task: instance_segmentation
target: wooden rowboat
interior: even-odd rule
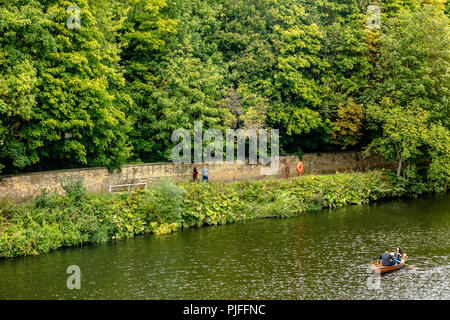
[[[372,272],[375,273],[385,273],[393,271],[398,270],[404,267],[406,262],[408,258],[406,254],[404,254],[402,258],[401,263],[395,265],[389,266],[382,266],[380,262],[373,262],[372,265]]]

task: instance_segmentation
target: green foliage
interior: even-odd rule
[[[162,181],[149,190],[139,190],[135,192],[118,194],[85,194],[80,181],[65,184],[66,196],[60,196],[55,193],[44,192],[40,196],[28,203],[14,204],[4,200],[0,201],[0,257],[12,257],[45,253],[65,246],[80,246],[84,244],[123,239],[146,233],[161,235],[183,228],[200,227],[204,225],[212,225],[225,224],[247,219],[269,217],[284,218],[300,214],[305,211],[326,208],[332,209],[349,205],[359,205],[383,199],[423,193],[430,189],[413,168],[408,168],[406,177],[398,177],[389,173],[377,172],[315,176],[287,179],[273,179],[247,182],[203,184],[199,183],[174,184],[169,181]]]
[[[111,170],[128,161],[139,162],[166,161],[170,159],[173,129],[184,128],[192,132],[194,120],[202,120],[204,130],[214,128],[223,132],[229,128],[257,129],[276,128],[280,130],[281,153],[321,152],[347,148],[360,149],[366,146],[392,160],[401,160],[400,171],[404,176],[408,166],[422,160],[429,163],[427,181],[443,191],[448,182],[449,76],[449,50],[448,3],[443,0],[254,0],[220,1],[216,0],[81,0],[76,3],[81,9],[81,29],[69,30],[66,25],[70,1],[0,1],[0,171],[7,173],[88,166],[105,166]],[[367,6],[376,3],[381,7],[381,30],[372,30],[367,27]],[[394,151],[400,140],[412,145]],[[408,138],[409,130],[421,130],[426,128],[424,135],[414,132]],[[393,131],[397,125],[401,126],[402,138]],[[373,106],[382,106],[386,112],[375,112]],[[424,111],[427,115],[426,123],[414,118],[423,116]],[[365,111],[371,121],[365,122]]]
[[[61,185],[67,196],[77,202],[81,201],[85,198],[86,194],[86,189],[83,185],[83,184],[82,180],[75,180],[71,179],[67,181],[66,180],[63,184],[62,182]]]
[[[175,185],[166,180],[163,180],[151,188],[149,197],[147,199],[148,203],[152,205],[152,210],[149,210],[147,213],[150,220],[162,223],[170,223],[177,222],[181,219],[183,198],[186,191],[182,188]]]
[[[161,120],[161,108],[157,105],[152,97],[152,93],[158,85],[164,81],[159,74],[160,64],[166,61],[166,42],[170,35],[176,33],[177,22],[167,17],[162,11],[168,4],[163,0],[139,0],[137,1],[129,1],[128,15],[121,31],[123,35],[120,39],[122,43],[121,64],[125,70],[126,88],[133,100],[133,107],[130,111],[130,115],[133,122],[133,130],[130,134],[132,144],[135,150],[136,158],[145,161],[157,161],[166,160],[165,148],[160,144],[156,141],[161,141],[168,136],[158,137],[158,128],[165,127],[157,122]]]
[[[10,171],[26,168],[38,163],[41,168],[61,167],[61,162],[70,167],[83,165],[115,167],[129,158],[130,152],[126,137],[129,130],[129,124],[124,112],[128,98],[123,92],[124,81],[117,67],[118,56],[116,51],[104,47],[105,39],[92,15],[91,8],[86,0],[76,2],[81,9],[82,29],[69,30],[65,25],[69,15],[66,11],[68,6],[74,4],[68,1],[40,1],[34,0],[25,2],[19,1],[7,1],[2,4],[0,14],[0,71],[1,75],[0,86],[0,156],[1,162],[6,163]]]
[[[347,147],[352,146],[357,144],[361,138],[363,134],[362,130],[363,126],[363,122],[365,117],[364,113],[363,106],[350,99],[346,104],[341,104],[338,109],[338,116],[336,120],[333,124],[333,128],[332,137],[333,142],[341,146],[342,149],[346,149]]]
[[[397,2],[388,7],[390,16],[387,20],[379,42],[379,49],[373,81],[364,95],[364,100],[370,105],[366,110],[370,119],[369,128],[372,134],[372,140],[366,148],[366,153],[374,152],[382,155],[388,160],[394,160],[398,162],[397,176],[403,175],[406,184],[418,181],[418,168],[425,167],[428,185],[432,185],[435,191],[447,191],[450,175],[448,162],[449,156],[450,123],[449,104],[449,89],[450,80],[448,72],[450,61],[450,56],[448,48],[449,36],[448,18],[443,11],[442,1],[410,1],[408,5]],[[419,193],[423,186],[419,183],[415,192]],[[415,189],[410,185],[407,189]]]
[[[69,30],[66,26],[70,1],[43,0],[15,1],[0,0],[0,173],[86,166],[107,166],[110,170],[128,161],[167,161],[170,155],[172,130],[179,128],[193,129],[194,120],[202,120],[204,129],[251,128],[280,128],[282,152],[296,153],[367,146],[366,153],[374,152],[399,163],[397,175],[375,173],[227,184],[185,184],[180,187],[166,180],[149,190],[117,195],[88,195],[80,181],[66,181],[62,183],[66,196],[59,196],[52,191],[45,191],[31,203],[18,205],[0,201],[0,255],[4,257],[43,253],[60,247],[125,238],[144,233],[162,234],[182,228],[221,224],[254,217],[287,217],[309,209],[330,208],[405,195],[415,195],[431,190],[445,193],[450,183],[449,49],[448,0],[382,0],[374,2],[363,0],[235,0],[80,0],[76,3],[81,9],[81,29]],[[371,30],[366,27],[368,4],[379,4],[382,9],[382,30]]]
[[[435,191],[438,192],[445,192],[450,185],[450,131],[442,126],[440,125],[432,124],[428,130],[426,144],[427,142],[427,150],[428,156],[431,160],[427,173],[428,182],[432,184]]]
[[[447,128],[440,124],[436,124],[431,121],[428,112],[420,108],[393,106],[388,99],[383,102],[383,107],[370,107],[368,110],[369,117],[376,123],[375,127],[381,126],[381,133],[366,147],[365,154],[368,155],[373,152],[377,153],[383,156],[388,160],[393,160],[398,161],[397,176],[403,175],[406,180],[412,182],[417,182],[417,177],[416,166],[425,160],[430,162],[427,168],[428,183],[433,185],[435,191],[446,191],[448,187],[450,176],[448,161],[450,158],[450,132]]]
[[[332,118],[337,106],[345,103],[349,98],[357,96],[367,83],[372,69],[368,53],[370,49],[365,37],[368,30],[365,26],[367,18],[366,11],[369,4],[367,1],[343,0],[345,1],[320,0],[318,1],[305,1],[306,10],[309,14],[308,20],[319,25],[323,36],[321,42],[322,50],[318,53],[326,63],[320,75],[320,82],[326,84],[327,90],[322,92],[322,99],[321,112],[328,117]]]
[[[387,21],[380,40],[381,50],[375,73],[375,78],[366,94],[366,100],[370,104],[379,104],[386,97],[390,98],[395,104],[405,107],[420,108],[427,110],[433,123],[440,121],[448,128],[450,127],[449,89],[450,85],[450,76],[448,72],[450,65],[450,53],[448,49],[450,30],[448,17],[441,11],[436,9],[432,6],[426,5],[423,9],[414,11],[402,10],[395,16]]]
[[[371,107],[367,110],[369,115],[375,122],[381,126],[382,132],[381,136],[373,140],[366,149],[366,154],[373,152],[383,155],[388,160],[394,160],[398,162],[397,176],[401,174],[405,164],[410,162],[414,165],[422,154],[421,147],[425,142],[427,131],[428,113],[420,108],[409,108],[397,106],[393,106],[389,100],[384,100],[382,107]]]

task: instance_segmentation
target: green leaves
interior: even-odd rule
[[[388,97],[396,104],[406,107],[421,108],[428,111],[433,122],[441,120],[446,128],[450,127],[449,98],[450,76],[448,72],[450,65],[450,54],[448,47],[450,32],[448,17],[441,11],[429,5],[425,5],[423,9],[413,11],[401,10],[398,14],[387,21],[383,34],[380,39],[381,51],[375,74],[376,80],[371,84],[371,88],[367,93],[367,100],[371,103],[380,103],[383,97]]]
[[[418,183],[417,175],[415,172],[417,164],[424,159],[429,159],[430,162],[427,175],[428,181],[436,191],[443,191],[447,190],[450,180],[449,167],[447,160],[450,159],[450,131],[445,127],[439,123],[433,123],[428,112],[420,108],[394,106],[388,100],[384,100],[382,107],[370,107],[367,114],[382,128],[381,135],[373,140],[368,146],[365,152],[367,154],[374,152],[382,155],[388,160],[394,160],[398,162],[397,176],[403,175],[404,177],[409,179],[412,184]]]
[[[449,128],[450,124],[449,93],[450,78],[448,72],[450,64],[448,17],[443,13],[443,7],[439,1],[433,1],[432,5],[424,4],[421,8],[417,2],[396,10],[391,7],[391,15],[386,21],[380,40],[379,56],[376,67],[374,80],[365,94],[365,99],[369,105],[379,105],[375,107],[368,107],[367,112],[372,121],[368,128],[374,129],[374,138],[367,148],[366,153],[375,152],[382,155],[387,159],[398,161],[397,176],[401,175],[411,183],[416,183],[419,178],[416,167],[420,161],[427,163],[427,181],[437,191],[447,190],[449,180],[449,174],[447,162],[449,155]]]
[[[386,96],[394,105],[412,110],[426,110],[428,115],[427,131],[433,131],[432,124],[449,128],[449,28],[443,0],[392,0],[378,2],[382,10],[382,30],[374,31],[367,28],[367,1],[301,0],[239,0],[235,1],[199,0],[78,0],[81,11],[81,29],[68,30],[67,25],[69,1],[3,1],[0,11],[0,169],[8,173],[89,166],[106,166],[111,170],[128,161],[170,161],[172,131],[181,127],[192,131],[194,121],[202,119],[204,129],[251,128],[276,128],[280,130],[282,153],[322,152],[348,148],[360,148],[374,140],[370,148],[376,148],[390,159],[398,158],[392,141],[401,139],[385,124],[390,121],[395,128],[395,114],[377,121],[371,110],[372,123],[365,122],[364,112],[371,105],[382,105]],[[412,149],[404,148],[404,156],[411,160],[423,155],[431,161],[435,179],[446,155],[436,138],[446,134],[438,133],[426,137]],[[387,141],[378,134],[384,130],[391,140]],[[423,125],[412,121],[411,127]],[[404,130],[414,130],[406,124]]]
[[[369,107],[368,112],[369,116],[379,123],[382,129],[382,137],[373,140],[367,148],[366,153],[373,151],[384,155],[387,160],[395,160],[399,162],[398,173],[399,176],[405,162],[416,161],[421,154],[420,146],[424,144],[425,136],[427,132],[428,113],[422,109],[417,109],[394,106],[386,99],[382,107]]]
[[[333,142],[341,146],[342,149],[346,149],[348,146],[352,146],[357,144],[363,135],[363,121],[365,117],[364,113],[363,106],[360,104],[355,103],[353,99],[349,99],[346,104],[341,104],[338,109],[338,115],[337,119],[333,124],[333,129],[332,136]]]
[[[0,35],[0,71],[2,75],[0,82],[0,113],[2,117],[0,124],[0,161],[11,164],[8,168],[9,172],[25,168],[37,163],[43,168],[60,167],[62,162],[67,167],[94,166],[99,165],[111,168],[123,163],[130,155],[126,137],[129,130],[129,123],[123,112],[126,106],[122,102],[127,99],[116,90],[124,85],[116,64],[118,54],[112,50],[102,50],[105,40],[91,14],[87,1],[78,1],[82,16],[82,28],[78,30],[68,30],[65,25],[68,18],[66,10],[70,2],[46,2],[32,1],[27,4],[9,2],[1,8],[1,28],[8,31]]]
[[[284,218],[297,215],[307,210],[315,210],[323,208],[331,209],[348,205],[358,205],[376,200],[399,197],[409,193],[413,195],[428,191],[427,186],[409,183],[404,179],[381,172],[342,174],[315,176],[308,176],[290,179],[273,179],[247,182],[203,184],[193,182],[178,185],[165,181],[155,186],[150,190],[140,190],[135,192],[118,194],[87,194],[79,181],[63,184],[68,195],[64,196],[46,192],[29,203],[15,204],[0,200],[0,257],[11,257],[40,254],[66,246],[79,246],[84,244],[123,239],[146,233],[161,235],[185,228],[231,223],[246,219],[269,217]]]
[[[182,206],[184,195],[186,191],[182,188],[175,185],[166,180],[163,180],[151,188],[151,192],[147,200],[152,203],[153,208],[152,212],[147,212],[151,220],[154,220],[163,223],[172,223],[177,222],[181,219],[182,211]]]
[[[273,119],[279,119],[280,122],[284,124],[286,128],[286,132],[288,135],[295,134],[309,133],[313,130],[315,130],[324,125],[323,121],[319,113],[308,108],[296,108],[292,106],[281,112],[276,112],[272,115]]]

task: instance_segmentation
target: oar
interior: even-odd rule
[[[367,265],[369,265],[373,267],[376,263],[377,263],[379,262],[375,260],[375,261],[370,262],[372,263],[367,263]]]
[[[403,264],[413,269],[417,269],[416,268],[409,265],[405,263]]]

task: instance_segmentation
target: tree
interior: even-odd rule
[[[81,28],[69,29],[65,23],[73,13],[66,11],[74,4],[67,0],[0,0],[0,169],[9,172],[88,166],[106,166],[111,169],[127,161],[167,161],[170,157],[172,131],[179,128],[192,129],[194,121],[203,120],[203,129],[252,128],[278,128],[282,151],[292,153],[356,148],[375,138],[373,148],[382,146],[379,138],[392,133],[383,127],[396,121],[394,114],[370,111],[371,126],[365,127],[364,110],[368,105],[386,108],[405,108],[407,117],[427,113],[427,132],[416,151],[430,160],[429,179],[437,181],[447,155],[444,142],[450,123],[449,92],[448,7],[443,0],[248,0],[78,0],[81,11]],[[367,29],[367,8],[369,4],[381,5],[381,30]],[[419,155],[408,155],[408,150],[396,153],[387,147],[394,144],[392,136],[384,150],[403,163],[413,163]],[[383,98],[389,98],[393,104],[386,104]]]
[[[204,129],[212,127],[221,130],[231,126],[234,117],[221,103],[225,95],[224,78],[224,69],[217,51],[208,39],[217,27],[216,15],[219,14],[207,2],[195,0],[179,0],[166,7],[166,1],[145,0],[139,2],[131,12],[124,37],[127,41],[122,56],[123,62],[127,71],[126,76],[129,81],[129,90],[135,103],[133,112],[134,122],[134,129],[130,137],[136,152],[135,158],[144,161],[166,161],[170,159],[172,145],[171,138],[173,130],[183,128],[193,131],[194,120],[202,120]],[[150,7],[147,3],[154,3]]]
[[[327,88],[321,92],[322,100],[319,111],[328,119],[335,120],[337,110],[340,105],[346,104],[348,100],[357,99],[367,84],[372,70],[369,52],[371,44],[366,34],[371,32],[366,26],[367,22],[367,10],[368,2],[360,0],[345,0],[341,1],[325,0],[304,0],[306,10],[308,14],[307,21],[318,25],[322,34],[321,43],[321,49],[318,54],[325,62],[320,73],[319,81]]]
[[[42,1],[32,0],[27,2],[17,1],[9,1],[2,3],[0,13],[0,65],[2,94],[0,100],[1,125],[4,136],[1,140],[0,158],[10,172],[21,169],[36,168],[45,169],[64,166],[69,167],[85,165],[115,167],[126,161],[131,151],[127,143],[127,133],[130,127],[124,111],[129,100],[126,95],[121,94],[125,82],[117,68],[118,56],[116,50],[103,50],[104,39],[91,12],[91,8],[86,0],[76,1],[81,11],[81,29],[68,29],[66,23],[70,16],[66,9],[74,3],[67,1]]]
[[[450,67],[450,53],[448,49],[449,37],[449,19],[443,12],[430,5],[426,5],[421,9],[414,11],[401,10],[398,14],[387,21],[380,40],[381,50],[375,73],[374,79],[366,93],[365,98],[366,103],[378,105],[383,97],[389,97],[395,104],[406,107],[421,108],[429,112],[431,120],[435,122],[441,119],[446,127],[450,128],[450,75],[448,71]]]
[[[167,52],[166,47],[167,41],[177,30],[177,23],[174,19],[170,19],[163,11],[167,4],[165,0],[134,0],[129,2],[128,16],[121,31],[123,35],[120,39],[122,43],[121,62],[125,71],[127,90],[133,100],[133,107],[130,111],[130,116],[133,122],[133,129],[130,135],[130,140],[134,148],[134,158],[146,161],[159,161],[164,160],[156,153],[163,150],[156,145],[153,136],[158,134],[151,128],[157,126],[161,111],[158,105],[154,104],[152,93],[158,85],[165,81],[159,73],[160,65],[166,61]]]
[[[363,122],[365,117],[364,112],[363,105],[356,103],[353,99],[349,99],[346,104],[341,104],[338,108],[337,120],[333,123],[332,128],[332,139],[335,144],[340,145],[342,149],[346,149],[347,147],[356,145],[359,141],[363,135],[362,128],[363,130]]]
[[[193,57],[191,53],[178,51],[176,55],[171,56],[168,62],[161,65],[165,69],[164,84],[152,90],[151,99],[151,104],[158,109],[156,121],[144,123],[139,127],[141,134],[137,139],[143,139],[147,138],[155,144],[153,152],[160,159],[169,160],[172,145],[171,138],[172,132],[177,129],[183,128],[193,132],[195,121],[203,121],[203,129],[214,128],[223,132],[232,126],[234,118],[228,109],[219,105],[224,95],[223,78],[220,68],[214,65],[211,60],[203,62],[198,58]],[[148,116],[151,116],[150,109]]]
[[[427,111],[420,108],[404,107],[395,105],[388,99],[383,99],[381,107],[375,106],[368,107],[368,116],[371,122],[371,126],[379,130],[379,135],[367,147],[364,152],[366,156],[372,153],[381,154],[387,161],[398,161],[397,176],[403,175],[413,180],[417,177],[415,173],[419,162],[427,164],[427,172],[426,177],[429,184],[434,190],[439,192],[446,191],[450,183],[450,131],[440,122],[434,123],[431,117]]]
[[[411,108],[393,105],[388,99],[384,99],[382,107],[376,107],[372,106],[368,108],[368,115],[381,129],[381,133],[380,137],[374,139],[367,147],[365,151],[366,155],[372,152],[383,155],[387,161],[398,161],[397,175],[400,176],[406,164],[410,163],[414,164],[422,154],[421,147],[425,144],[428,128],[427,126],[429,118],[428,112],[420,108]]]
[[[430,160],[430,164],[428,169],[427,176],[428,180],[432,185],[435,191],[441,192],[447,190],[450,184],[450,130],[439,124],[431,124],[427,134],[426,142],[428,147],[427,150],[427,155]]]

